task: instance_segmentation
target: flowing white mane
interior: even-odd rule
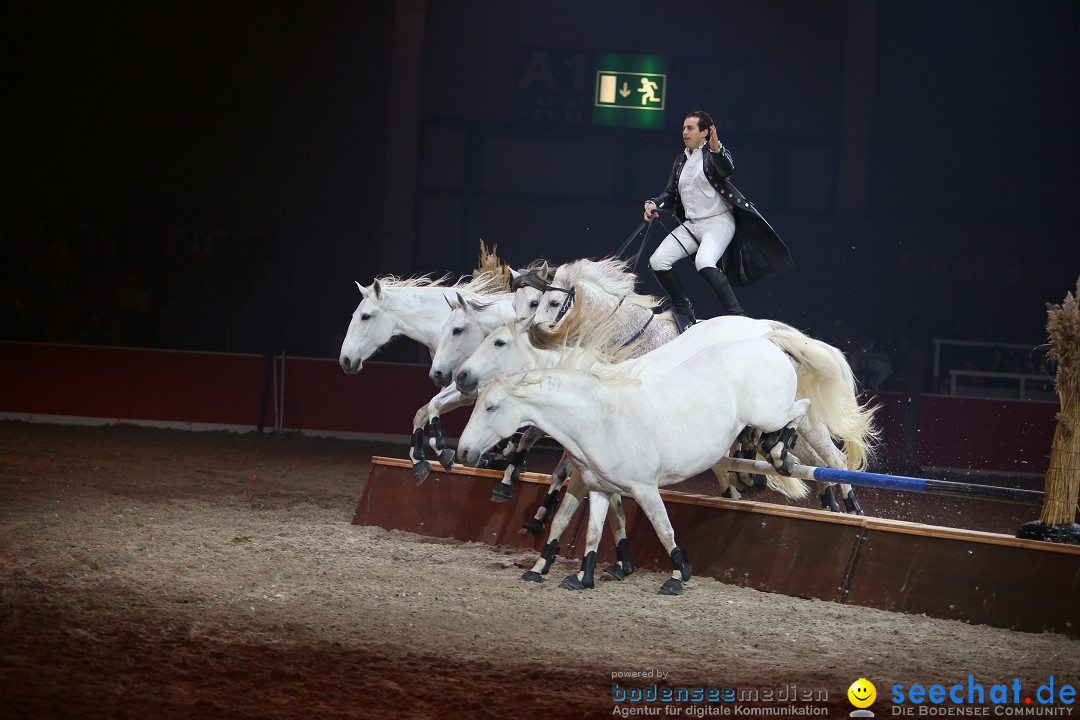
[[[583,283],[591,283],[603,292],[623,298],[623,302],[629,303],[647,309],[652,310],[660,305],[662,300],[656,297],[636,292],[637,275],[628,267],[626,261],[616,258],[609,258],[601,260],[584,259],[573,261],[560,267],[556,275],[569,285],[577,285]]]
[[[635,292],[637,277],[622,259],[608,259],[599,261],[585,260],[574,261],[561,267],[552,285],[560,286],[573,284],[576,300],[559,327],[552,329],[538,323],[529,328],[530,341],[538,348],[551,350],[573,345],[577,350],[597,352],[614,362],[641,354],[643,342],[651,341],[650,337],[638,332],[662,303],[658,298]],[[673,324],[669,311],[654,316],[651,320]],[[620,337],[627,341],[620,347],[611,347],[612,338]],[[618,303],[613,310],[613,301]]]
[[[374,304],[384,310],[388,309],[382,301],[382,292],[386,290],[417,289],[423,288],[444,290],[451,289],[485,296],[502,294],[509,292],[509,286],[505,274],[484,271],[470,277],[462,277],[453,285],[447,285],[449,273],[433,280],[429,275],[400,278],[393,275],[385,275],[375,278],[372,287],[376,290],[368,295]]]

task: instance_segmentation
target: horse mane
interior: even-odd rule
[[[575,286],[585,281],[596,285],[601,291],[624,299],[623,301],[651,310],[657,308],[662,302],[661,298],[636,292],[637,276],[629,266],[626,260],[619,258],[607,258],[600,260],[584,259],[573,261],[559,269],[567,268],[564,276],[569,278]]]
[[[430,286],[435,287],[439,287],[443,286],[450,276],[448,273],[436,279],[432,279],[430,274],[405,278],[401,278],[391,274],[384,275],[376,277],[374,281],[378,283],[384,288],[390,287],[395,288],[410,288]]]
[[[516,373],[495,376],[493,383],[497,383],[509,396],[520,399],[525,397],[524,388],[542,384],[551,371],[570,370],[592,377],[604,385],[613,387],[636,385],[641,382],[623,367],[609,366],[602,362],[596,363],[586,362],[587,367],[582,367],[574,363],[543,369],[533,369]]]
[[[550,287],[550,283],[557,269],[541,257],[529,263],[526,267],[519,271],[518,277],[511,281],[511,290],[515,291],[523,287],[530,287],[545,293]]]
[[[610,340],[619,329],[621,321],[617,313],[599,304],[579,301],[585,292],[583,285],[579,284],[574,288],[579,300],[575,302],[558,327],[553,329],[534,323],[528,327],[529,340],[536,348],[546,350],[559,350],[571,346],[579,352],[593,353],[610,364],[633,358],[646,336],[642,335],[618,347],[611,347]],[[645,306],[647,312],[656,312],[653,308]],[[662,318],[670,313],[662,313],[654,319]]]

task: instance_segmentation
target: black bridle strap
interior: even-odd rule
[[[569,311],[575,298],[576,293],[574,288],[567,289],[554,286],[549,286],[547,291],[556,292],[563,292],[565,296],[564,300],[552,323],[553,326],[561,320]]]
[[[641,234],[642,238],[636,253],[626,258],[626,262],[630,265],[632,272],[636,273],[641,256],[649,243],[649,238],[653,227],[656,223],[643,221],[614,253],[614,257],[620,257],[632,244],[635,238]],[[664,214],[677,220],[677,216],[669,210],[657,208],[655,219],[667,234],[671,234],[675,231],[667,227],[663,220]],[[688,257],[692,255],[677,237],[673,235]],[[700,241],[687,226],[688,231],[693,239],[700,245]],[[641,233],[644,227],[646,232]],[[678,223],[676,228],[682,223]]]
[[[641,337],[656,316],[656,313],[650,313],[649,317],[643,326],[632,336],[623,343],[621,347],[625,348]]]

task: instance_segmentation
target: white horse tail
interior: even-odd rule
[[[879,433],[872,422],[879,406],[859,403],[857,382],[846,359],[840,350],[781,323],[773,323],[774,330],[765,335],[792,358],[798,377],[798,395],[811,400],[809,421],[823,424],[834,439],[841,442],[848,461],[848,469],[862,471],[869,465]]]
[[[809,491],[808,486],[800,479],[788,476],[779,476],[767,475],[767,486],[771,489],[791,499],[798,500],[805,498]]]

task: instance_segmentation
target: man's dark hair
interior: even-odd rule
[[[689,112],[686,116],[687,118],[692,117],[696,118],[699,131],[703,131],[713,125],[714,123],[710,115],[706,112],[698,110]]]

